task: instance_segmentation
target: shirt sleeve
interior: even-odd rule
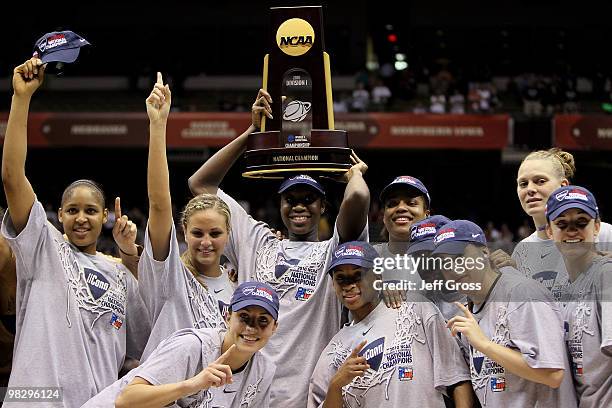
[[[600,315],[601,333],[601,343],[600,348],[602,353],[608,356],[612,357],[612,262],[607,262],[601,267],[596,284],[599,287],[598,292],[598,307]]]
[[[522,355],[528,365],[532,368],[542,368],[565,369],[564,356],[566,352],[563,325],[559,312],[553,302],[546,302],[534,300],[520,303],[508,313],[508,323],[510,346],[514,346]]]
[[[175,383],[191,378],[200,372],[204,366],[208,366],[208,362],[202,361],[202,350],[203,348],[202,341],[188,329],[179,331],[163,341],[137,370],[135,376],[140,377],[154,385],[170,384]]]
[[[36,278],[37,272],[43,269],[48,271],[48,268],[41,268],[37,267],[37,263],[45,259],[45,253],[48,245],[53,245],[53,237],[63,240],[61,233],[47,221],[46,214],[41,203],[36,200],[31,208],[27,223],[23,230],[17,233],[10,217],[10,212],[7,210],[4,216],[1,229],[2,233],[15,255],[16,259],[16,264],[22,266],[17,268],[17,280],[24,280]]]
[[[433,369],[434,387],[439,391],[447,394],[447,388],[460,382],[471,380],[470,370],[465,360],[464,355],[458,343],[451,335],[448,329],[444,318],[434,305],[421,302],[425,316],[429,315],[424,324],[426,343],[430,350],[433,362]]]
[[[180,256],[176,232],[174,224],[172,224],[168,256],[162,261],[155,260],[153,256],[153,251],[148,226],[145,232],[144,249],[139,262],[138,271],[139,280],[138,285],[140,295],[149,314],[151,322],[155,322],[161,311],[166,300],[176,292],[177,284],[177,280],[182,279],[182,263]]]
[[[310,379],[307,408],[315,408],[322,407],[325,401],[330,382],[337,370],[331,363],[328,353],[331,346],[331,341],[321,354]]]
[[[220,189],[218,189],[217,194],[229,207],[231,215],[229,240],[225,248],[224,253],[232,264],[237,268],[239,280],[241,282],[248,280],[253,271],[249,270],[248,266],[240,265],[240,251],[248,251],[252,253],[261,243],[268,239],[277,239],[265,223],[252,218],[237,201]]]
[[[139,292],[138,286],[138,282],[131,273],[127,272],[126,273],[128,287],[127,322],[126,354],[131,358],[140,359],[145,347],[151,332],[150,318],[143,300]]]

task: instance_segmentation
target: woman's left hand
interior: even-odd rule
[[[124,254],[131,255],[138,255],[138,251],[135,243],[137,235],[137,225],[130,221],[126,215],[122,215],[120,201],[120,197],[116,197],[115,202],[115,223],[112,232],[114,240]]]

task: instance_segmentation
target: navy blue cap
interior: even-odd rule
[[[453,220],[446,224],[438,230],[434,238],[434,249],[433,254],[440,254],[463,255],[466,245],[473,244],[483,246],[487,244],[485,235],[483,231],[479,226],[472,222],[467,220]]]
[[[333,274],[333,270],[338,266],[343,265],[354,265],[370,269],[374,267],[374,259],[378,257],[378,253],[369,243],[361,241],[351,241],[339,245],[333,253],[331,263],[328,269],[328,274]]]
[[[279,303],[279,299],[275,290],[269,285],[263,282],[247,281],[239,285],[234,292],[231,300],[230,307],[231,311],[235,312],[239,310],[244,309],[250,306],[259,306],[263,308],[272,316],[274,320],[278,320]]]
[[[36,41],[35,45],[34,56],[41,59],[43,63],[55,62],[70,63],[74,62],[78,57],[81,47],[90,44],[86,39],[71,31],[60,31],[48,33],[44,35]]]
[[[411,188],[418,190],[422,195],[424,195],[429,205],[431,202],[430,196],[427,189],[423,183],[418,179],[414,177],[410,176],[398,176],[381,191],[380,196],[380,201],[384,203],[387,196],[392,190],[398,188],[398,187]]]
[[[599,213],[597,203],[593,194],[587,189],[583,187],[570,185],[562,187],[554,191],[549,197],[547,203],[545,212],[547,220],[550,221],[554,220],[560,216],[566,210],[574,208],[582,209],[593,218],[595,219],[599,217]]]
[[[296,185],[307,185],[313,188],[323,195],[325,195],[325,192],[321,184],[316,180],[310,176],[305,174],[301,174],[285,179],[280,186],[278,192],[280,194],[284,192],[290,188]]]
[[[411,254],[420,251],[434,251],[434,245],[433,241],[435,235],[440,228],[451,221],[450,219],[442,215],[434,215],[418,222],[411,226],[410,235],[409,246],[406,253]]]

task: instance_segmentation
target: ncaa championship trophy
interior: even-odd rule
[[[247,166],[242,176],[253,178],[281,178],[298,173],[315,173],[333,176],[342,174],[351,167],[351,150],[348,146],[348,136],[346,131],[334,130],[334,119],[329,55],[325,52],[324,43],[321,5],[300,7],[271,7],[271,18],[272,24],[269,37],[272,43],[269,54],[264,57],[263,87],[272,97],[273,120],[263,116],[260,131],[249,135],[245,157]]]

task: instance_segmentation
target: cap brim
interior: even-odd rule
[[[59,50],[47,53],[41,59],[42,63],[55,62],[73,63],[77,59],[80,52],[80,46],[75,48],[71,48]]]
[[[417,196],[420,195],[424,196],[428,203],[430,202],[428,193],[424,191],[415,185],[407,183],[392,183],[384,188],[381,192],[379,198],[383,204],[386,198],[393,190],[400,189],[413,190],[417,192]]]
[[[334,262],[329,266],[328,271],[329,274],[332,274],[334,269],[338,266],[343,265],[353,265],[369,269],[374,267],[374,262],[363,259],[351,258],[343,258],[345,259],[340,259]]]
[[[444,242],[439,245],[433,250],[432,254],[438,255],[438,254],[461,255],[463,255],[465,249],[469,244],[480,245],[475,243],[466,241],[451,241],[447,242]]]
[[[248,300],[243,300],[235,303],[231,305],[232,313],[252,306],[259,306],[266,310],[273,318],[274,320],[278,320],[278,312],[269,304],[263,301],[256,299],[246,299]]]
[[[325,191],[320,187],[312,183],[307,182],[303,181],[296,181],[298,182],[288,184],[280,187],[277,194],[281,194],[286,191],[294,187],[299,186],[306,186],[316,191],[324,196],[325,196]]]
[[[431,240],[426,240],[414,243],[409,246],[406,252],[408,255],[421,251],[434,251],[434,246],[432,238]]]
[[[548,215],[548,219],[552,221],[559,217],[562,213],[570,209],[574,208],[583,210],[594,219],[598,217],[597,211],[591,207],[580,203],[570,202],[563,205],[556,209]]]

